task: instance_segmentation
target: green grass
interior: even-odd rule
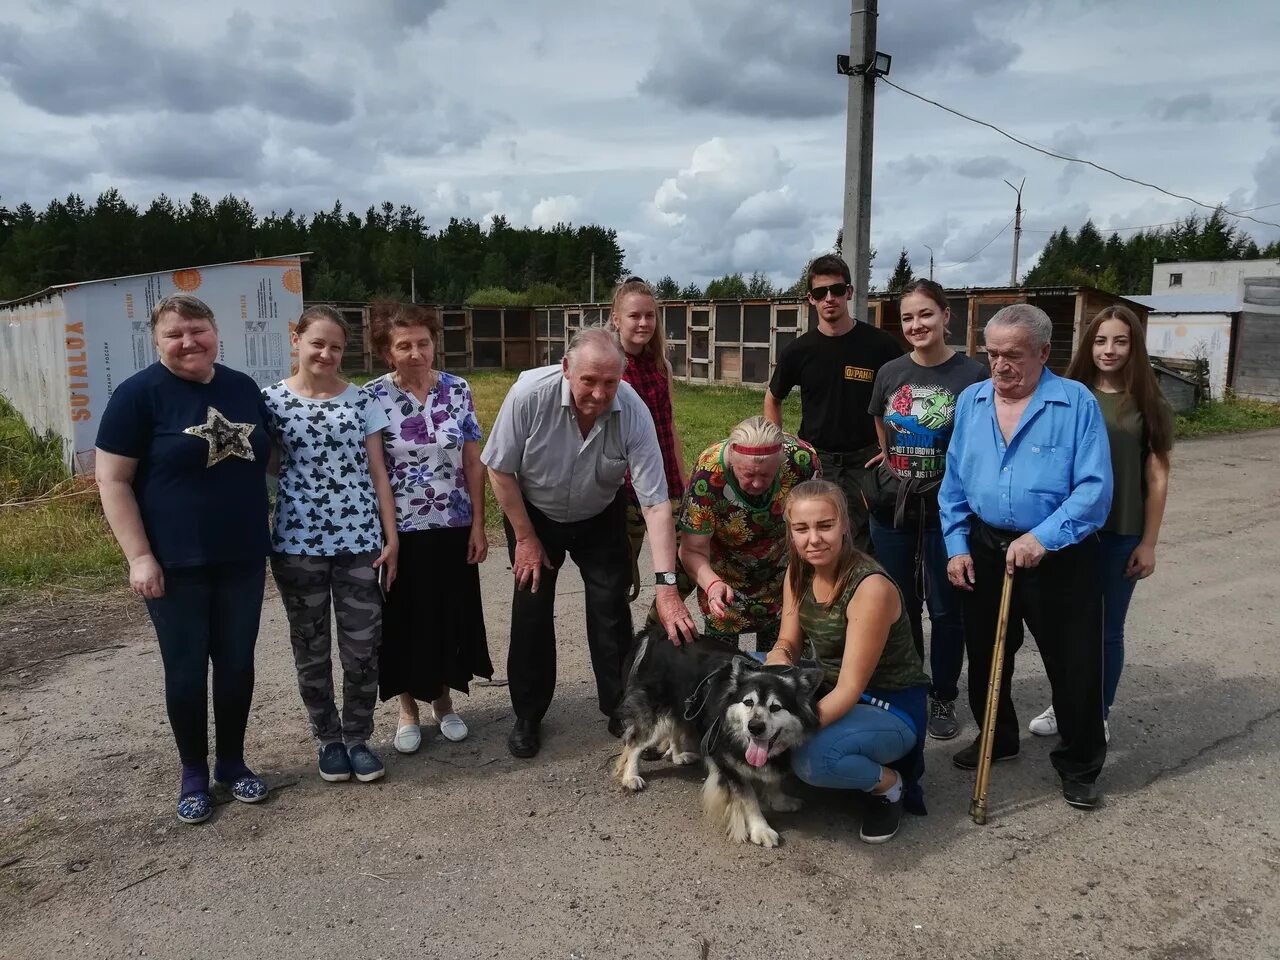
[[[0,506],[0,606],[21,596],[66,587],[97,589],[123,582],[126,568],[123,558],[108,528],[89,479],[72,479],[62,459],[62,443],[57,437],[36,435],[6,400],[0,397],[0,504],[28,504]],[[46,496],[57,498],[29,504]]]
[[[688,468],[703,450],[726,437],[732,427],[745,418],[762,412],[763,391],[731,387],[691,385],[676,381],[673,400],[677,429],[680,436],[685,463]],[[482,429],[487,438],[503,399],[518,375],[513,371],[471,371],[461,373],[471,387]],[[784,402],[784,423],[791,433],[798,429],[800,411],[798,390]],[[491,489],[486,488],[486,525],[491,528],[501,527],[501,518]],[[355,382],[364,382],[365,377],[352,377]]]
[[[1184,439],[1218,434],[1242,432],[1280,427],[1280,404],[1232,397],[1226,400],[1208,402],[1197,407],[1187,414],[1175,416],[1175,436],[1179,439]]]

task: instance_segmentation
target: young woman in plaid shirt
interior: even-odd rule
[[[610,323],[626,354],[626,365],[623,377],[638,393],[653,417],[663,458],[669,495],[674,516],[678,512],[687,477],[672,407],[672,368],[666,357],[666,345],[655,293],[652,287],[639,277],[630,277],[616,288],[613,295]],[[632,554],[633,577],[631,599],[639,596],[640,584],[638,560],[645,534],[645,525],[628,477],[626,487],[628,496],[627,525]],[[677,566],[678,585],[682,597],[686,597],[694,588],[682,569]]]

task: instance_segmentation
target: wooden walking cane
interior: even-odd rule
[[[1000,602],[985,711],[979,748],[979,759],[970,815],[975,823],[981,825],[987,821],[987,797],[994,745],[995,729],[1003,671],[1003,664],[1014,574],[1006,568]]]

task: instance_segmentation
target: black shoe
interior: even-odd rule
[[[971,744],[954,754],[952,758],[954,765],[964,770],[976,770],[978,766],[980,746],[980,740],[975,739]],[[1019,750],[1016,744],[1012,750],[1002,750],[999,746],[993,747],[992,761],[995,762],[1013,759],[1018,756]]]
[[[624,722],[617,716],[611,716],[607,725],[608,732],[616,738],[621,738],[624,731]]]
[[[877,844],[887,842],[898,832],[903,807],[903,800],[901,794],[898,800],[892,802],[882,795],[868,795],[860,836],[861,840],[870,844]]]
[[[1095,784],[1075,781],[1067,781],[1063,780],[1063,796],[1067,803],[1073,807],[1080,809],[1091,810],[1097,807],[1100,800],[1100,796]]]
[[[530,758],[536,755],[539,751],[541,743],[540,736],[540,722],[517,718],[508,739],[508,747],[511,754],[518,758]]]
[[[941,700],[929,697],[929,716],[927,724],[927,733],[930,738],[941,740],[947,740],[955,738],[959,731],[959,724],[956,716],[954,699],[950,700]]]

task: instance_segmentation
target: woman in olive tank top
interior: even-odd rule
[[[923,773],[923,736],[926,726],[926,696],[929,680],[913,641],[909,618],[899,590],[878,564],[853,546],[846,498],[838,485],[814,479],[795,486],[784,505],[788,531],[788,564],[779,637],[765,663],[785,665],[807,660],[820,664],[826,676],[817,707],[821,730],[793,753],[793,769],[799,778],[814,786],[861,791],[868,795],[860,837],[871,844],[887,841],[896,833],[903,808],[918,814],[925,813],[919,781]]]

